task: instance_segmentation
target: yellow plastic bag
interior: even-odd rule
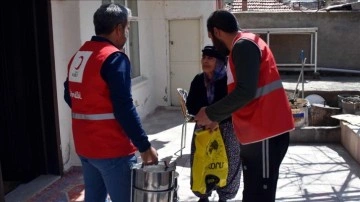
[[[226,186],[226,184],[228,173],[228,160],[225,148],[224,142],[221,135],[220,128],[210,133],[210,130],[199,130],[195,132],[195,150],[192,168],[192,184],[191,188],[193,192],[197,192],[201,194],[205,194],[209,193],[217,187],[222,187]]]

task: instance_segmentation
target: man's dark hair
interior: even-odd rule
[[[93,18],[93,22],[95,27],[95,33],[96,35],[105,34],[110,34],[116,26],[120,24],[125,28],[128,22],[128,19],[130,11],[129,9],[123,6],[118,4],[111,3],[109,4],[104,4],[99,8],[97,10],[94,14]]]
[[[236,32],[239,30],[239,26],[236,18],[233,14],[226,10],[215,10],[210,16],[207,21],[207,31],[213,34],[214,30],[215,27],[225,32],[230,33]]]

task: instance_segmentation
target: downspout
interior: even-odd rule
[[[242,11],[247,11],[248,9],[247,4],[247,0],[242,0]]]

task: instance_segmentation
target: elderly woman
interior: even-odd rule
[[[214,46],[205,46],[202,52],[202,56],[201,63],[203,72],[195,76],[191,84],[186,104],[189,114],[197,114],[201,107],[207,106],[219,100],[227,95],[226,58],[217,51]],[[216,191],[219,196],[219,202],[224,202],[235,197],[238,191],[240,184],[241,170],[240,151],[240,147],[233,130],[231,119],[231,116],[229,118],[219,123],[219,127],[222,135],[229,163],[229,167],[227,180],[227,184],[225,187],[217,188]],[[211,194],[211,192],[204,195],[197,192],[193,193],[200,198],[198,202],[206,202],[210,200],[208,198]],[[194,134],[191,145],[191,155],[190,162],[192,167],[193,163],[194,153],[196,149],[195,147]],[[196,124],[195,130],[200,127]]]

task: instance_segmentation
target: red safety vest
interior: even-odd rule
[[[246,105],[236,111],[232,115],[233,123],[235,132],[241,144],[247,144],[257,142],[285,133],[294,129],[294,123],[290,106],[278,72],[275,60],[271,51],[265,42],[259,37],[252,33],[239,32],[234,40],[233,45],[239,40],[249,40],[259,47],[261,54],[261,59],[259,77],[256,95],[254,99]],[[232,61],[232,53],[230,53],[229,60],[229,68],[227,69],[228,83],[228,92],[233,91],[236,85],[236,79],[235,66]]]
[[[72,125],[75,148],[77,153],[82,156],[90,158],[110,158],[126,156],[135,153],[136,149],[127,136],[122,128],[117,121],[114,116],[109,90],[107,85],[100,75],[100,71],[104,61],[111,54],[119,50],[112,45],[106,42],[87,41],[73,57],[70,61],[68,67],[69,90],[71,98],[72,110]]]

